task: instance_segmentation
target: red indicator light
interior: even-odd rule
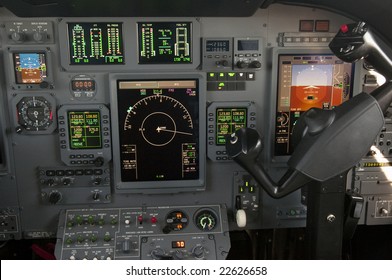
[[[151,223],[153,224],[157,223],[157,218],[153,216],[152,218],[151,216]]]
[[[344,24],[340,27],[340,29],[342,32],[343,33],[347,33],[349,30],[348,25]]]

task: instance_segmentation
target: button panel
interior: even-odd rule
[[[172,206],[90,209],[73,209],[61,211],[58,227],[58,236],[55,252],[57,259],[70,260],[81,260],[85,259],[96,260],[121,259],[178,259],[225,259],[230,248],[230,238],[228,232],[228,220],[226,207],[218,205],[210,205],[206,206]],[[166,217],[173,212],[180,212],[186,214],[190,219],[187,227],[180,231],[165,231],[167,224]],[[200,223],[200,211],[207,209],[213,212],[215,226],[207,231],[200,229],[196,223]]]
[[[108,108],[102,104],[93,105],[87,104],[89,105],[63,105],[58,111],[58,120],[61,156],[62,161],[69,166],[94,166],[99,167],[111,160],[111,136],[110,117]],[[74,132],[79,128],[84,131],[83,124],[77,125],[74,123],[70,124],[72,118],[83,114],[94,114],[97,116],[91,121],[97,121],[93,123],[94,129],[89,136],[87,132]],[[86,138],[82,141],[74,141],[74,140],[82,137]],[[95,138],[95,141],[88,140]]]
[[[110,175],[110,169],[108,165],[105,165],[98,168],[94,167],[82,168],[84,167],[39,167],[38,172],[38,178],[41,191],[41,202],[45,204],[69,204],[92,203],[107,203],[111,202],[111,195],[110,184],[111,180]]]

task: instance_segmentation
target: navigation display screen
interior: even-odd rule
[[[247,127],[247,108],[217,108],[216,113],[216,145],[220,146],[221,145],[225,145],[226,141],[225,136],[233,133],[237,130],[243,127]]]
[[[181,64],[192,63],[192,22],[139,22],[138,27],[139,63],[140,64]]]
[[[82,23],[68,23],[68,31],[70,55],[70,65],[97,65],[120,64],[124,64],[124,56],[122,30],[122,23],[109,23],[105,22],[91,23],[84,22]]]
[[[47,76],[47,67],[46,56],[44,52],[40,53],[13,53],[16,84],[39,84],[44,81]]]
[[[200,172],[199,111],[199,97],[198,80],[118,80],[117,85],[118,118],[119,122],[121,181],[126,182],[195,180],[199,179]]]
[[[293,151],[290,142],[290,138],[296,121],[300,117],[302,113],[313,107],[319,108],[327,110],[339,105],[350,98],[352,94],[353,64],[344,62],[332,55],[317,54],[297,55],[280,54],[279,56],[278,79],[278,86],[275,129],[275,139],[274,152],[275,156],[291,155]]]
[[[70,142],[70,149],[98,149],[102,148],[101,125],[101,120],[100,111],[73,111],[68,113],[69,134]]]

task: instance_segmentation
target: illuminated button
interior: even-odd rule
[[[218,81],[224,81],[228,78],[226,78],[227,76],[225,72],[222,72],[218,73]]]
[[[249,80],[254,81],[255,79],[255,73],[253,72],[247,72],[246,75],[246,80]]]
[[[224,82],[219,82],[218,85],[217,90],[225,90],[226,88],[226,83]]]
[[[207,75],[207,81],[216,81],[217,79],[217,73],[209,72]]]
[[[141,215],[139,215],[137,219],[140,225],[141,224],[143,223],[143,216]]]
[[[346,33],[350,30],[349,29],[347,24],[342,24],[344,25],[341,25],[340,29],[342,33]]]
[[[154,215],[152,218],[151,216],[151,222],[152,224],[156,224],[157,223],[157,219]]]
[[[131,224],[130,223],[130,220],[128,219],[127,219],[123,222],[127,225]]]
[[[236,73],[234,72],[228,72],[227,75],[227,80],[231,81],[236,80]]]
[[[236,80],[246,80],[246,74],[243,72],[237,72],[236,75]]]

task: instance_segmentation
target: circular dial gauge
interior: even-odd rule
[[[196,225],[200,230],[205,231],[210,231],[214,229],[217,223],[217,217],[213,211],[208,209],[205,209],[198,212],[197,211],[195,222],[196,220]]]
[[[171,97],[157,94],[155,95],[146,97],[140,100],[128,109],[124,124],[124,130],[137,131],[144,141],[150,145],[158,147],[165,146],[173,141],[175,137],[180,135],[185,136],[193,136],[193,123],[192,118],[185,106],[177,100]],[[151,108],[159,108],[159,111],[151,112]]]
[[[17,105],[18,122],[25,130],[30,131],[40,131],[45,130],[52,124],[53,120],[53,114],[52,110],[51,105],[44,97],[37,97],[34,96],[30,97],[25,97],[21,99]]]
[[[167,215],[166,220],[167,226],[169,226],[171,230],[175,231],[179,231],[184,230],[188,223],[188,218],[186,214],[184,212],[180,211],[172,211]]]

